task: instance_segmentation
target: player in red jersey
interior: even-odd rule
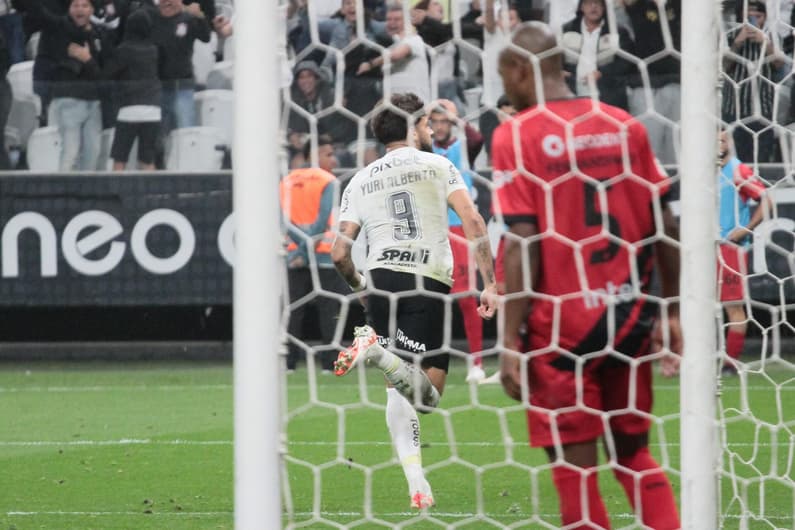
[[[679,366],[676,354],[662,355],[655,323],[661,311],[667,315],[670,352],[680,352],[681,339],[676,308],[649,294],[651,277],[656,261],[663,298],[678,296],[679,256],[675,243],[677,227],[664,199],[669,187],[667,177],[654,159],[644,127],[624,111],[588,98],[575,98],[566,85],[559,48],[548,26],[533,21],[520,27],[499,59],[506,94],[520,113],[494,131],[493,160],[497,186],[495,210],[510,228],[505,237],[504,269],[506,290],[505,351],[501,356],[501,380],[508,395],[520,401],[529,390],[528,422],[532,447],[544,447],[554,465],[552,475],[559,496],[562,521],[566,528],[609,528],[609,519],[597,486],[597,441],[604,437],[610,465],[644,526],[653,529],[679,529],[676,501],[668,478],[648,450],[649,413],[652,405],[652,360],[663,357],[663,372],[673,376]],[[519,331],[525,321],[529,336],[525,345],[520,341]],[[522,363],[527,361],[527,379],[522,378]]]

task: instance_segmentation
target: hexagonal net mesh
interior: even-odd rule
[[[660,374],[680,346],[676,332],[679,246],[675,218],[679,215],[681,2],[674,0],[517,2],[329,0],[290,3],[287,10],[288,52],[294,82],[282,90],[286,166],[282,180],[283,222],[288,240],[285,303],[285,449],[282,485],[286,528],[677,528],[680,500],[680,381]],[[715,148],[717,191],[702,198],[719,204],[714,222],[718,277],[714,304],[719,348],[713,353],[719,447],[715,474],[719,528],[795,528],[794,436],[795,372],[792,362],[793,222],[791,105],[793,19],[789,1],[713,2],[720,25],[719,106],[713,120],[725,141]],[[379,256],[417,268],[446,241],[426,242],[390,256],[364,225],[352,248],[354,265],[368,277],[368,288],[354,294],[334,268],[329,253],[350,181],[368,184],[360,172],[391,171],[382,185],[394,188],[383,206],[364,192],[357,200],[382,212],[396,241],[408,237],[428,208],[402,196],[420,177],[374,137],[370,123],[387,108],[404,117],[410,133],[425,115],[433,132],[433,150],[457,168],[487,226],[505,303],[494,322],[482,322],[474,313],[482,283],[475,260],[477,244],[452,223],[454,289],[439,293],[421,282],[413,289],[389,294],[372,282]],[[332,375],[337,353],[352,344],[354,327],[365,325],[367,303],[387,293],[390,324],[377,331],[418,370],[428,359],[449,354],[449,369],[438,405],[428,415],[419,391],[410,392],[398,414],[378,362],[361,363],[345,378]],[[401,301],[418,294],[440,305],[429,318],[438,327],[441,346],[407,353],[396,313]],[[389,96],[412,91],[426,103],[423,110],[409,113],[395,107]],[[417,481],[428,480],[435,506],[412,508]],[[516,368],[516,401],[507,396],[494,373]],[[317,166],[335,174],[316,189],[301,178],[317,178]],[[548,29],[520,27],[522,20],[542,20]],[[300,212],[311,195],[316,205]]]

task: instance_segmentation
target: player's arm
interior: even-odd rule
[[[668,300],[678,297],[680,276],[679,226],[668,204],[664,204],[662,208],[663,229],[666,237],[657,241],[655,245],[656,258],[662,297]],[[668,336],[667,349],[676,354],[682,354],[682,338],[679,317],[679,310],[678,303],[673,303],[667,306]],[[662,364],[663,375],[670,377],[678,372],[680,360],[678,356],[669,356],[663,357]],[[658,351],[664,346],[662,329],[657,325],[653,338],[653,351]]]
[[[530,300],[526,293],[528,289],[536,284],[539,268],[539,253],[538,242],[531,242],[525,247],[522,241],[527,241],[538,233],[537,226],[530,222],[518,222],[511,224],[509,233],[504,236],[505,242],[503,260],[505,287],[505,298],[504,315],[505,321],[504,344],[509,351],[500,354],[500,367],[501,381],[506,394],[516,400],[522,400],[521,356],[514,352],[521,353],[520,330],[527,317],[530,307]],[[525,284],[524,272],[526,268],[526,263],[529,271],[529,285]]]
[[[486,0],[486,5],[483,11],[484,21],[484,28],[488,33],[493,34],[496,28],[497,22],[494,11],[494,0]]]
[[[352,257],[352,247],[354,242],[360,231],[360,225],[349,221],[341,221],[339,225],[338,234],[332,246],[331,257],[336,269],[354,291],[359,291],[364,289],[366,285],[366,278],[356,270]]]
[[[475,242],[475,259],[484,285],[484,289],[480,297],[481,304],[478,308],[478,312],[481,317],[488,319],[492,317],[496,310],[498,300],[493,260],[486,225],[482,217],[477,210],[468,192],[462,189],[457,189],[448,195],[448,203],[462,220],[462,227],[465,235],[469,241]]]
[[[736,167],[734,180],[739,192],[740,197],[744,201],[754,200],[758,202],[758,206],[752,215],[748,223],[745,227],[737,227],[728,234],[727,240],[737,244],[742,243],[759,224],[773,212],[773,204],[768,192],[763,183],[758,179],[754,177],[752,170],[743,164]]]
[[[773,209],[773,202],[766,190],[758,199],[759,204],[752,215],[746,228],[750,232],[754,230],[764,219],[772,215]]]

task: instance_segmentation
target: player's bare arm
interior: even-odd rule
[[[662,210],[663,226],[666,239],[662,239],[656,243],[657,266],[660,279],[662,297],[669,300],[679,296],[680,256],[678,243],[679,239],[679,229],[678,224],[669,206],[665,203]],[[671,303],[667,309],[668,331],[668,349],[675,354],[681,354],[682,348],[682,338],[679,319],[678,303]],[[678,355],[672,356],[668,355],[661,361],[663,375],[669,377],[678,374],[680,360]],[[653,351],[659,351],[664,344],[662,330],[658,324],[653,339]]]
[[[478,314],[485,319],[492,318],[497,308],[498,298],[491,248],[485,223],[482,217],[475,207],[467,191],[458,189],[449,195],[448,202],[461,219],[464,233],[468,240],[476,242],[475,251],[475,257],[484,286],[480,299],[481,304],[478,308]]]
[[[758,198],[759,204],[752,215],[746,227],[738,227],[731,232],[726,238],[733,243],[741,243],[765,218],[769,218],[773,213],[774,205],[769,195],[766,191]]]
[[[532,223],[516,223],[511,226],[509,233],[505,235],[504,261],[505,281],[505,331],[504,336],[506,350],[500,354],[500,367],[501,381],[506,394],[516,400],[522,400],[522,388],[521,365],[523,358],[520,341],[520,328],[525,321],[530,307],[530,300],[526,295],[526,290],[536,284],[539,268],[539,251],[537,242],[532,242],[526,246],[522,243],[538,233],[537,226]],[[529,267],[529,285],[526,285],[523,271]]]
[[[337,236],[333,244],[331,254],[333,262],[337,270],[353,290],[360,290],[364,288],[365,278],[356,269],[351,256],[352,245],[361,230],[358,224],[346,221],[341,221],[339,227]]]

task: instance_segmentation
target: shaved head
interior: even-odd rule
[[[570,95],[563,76],[562,59],[562,50],[558,47],[556,36],[549,26],[540,22],[533,21],[520,25],[514,33],[511,46],[504,49],[500,56],[499,70],[503,80],[506,95],[516,108],[520,110],[536,104],[539,98],[536,85],[536,72],[540,73],[544,92],[543,96],[548,99],[553,98],[566,97]],[[537,65],[534,65],[533,56],[538,60]]]

